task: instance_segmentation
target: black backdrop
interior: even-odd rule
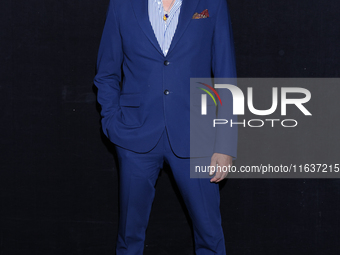
[[[96,55],[104,22],[108,0],[88,1],[17,0],[13,1],[2,1],[0,18],[1,49],[0,90],[1,94],[0,215],[0,254],[113,254],[117,227],[117,172],[115,166],[112,146],[101,133],[98,107],[92,82],[95,72]],[[340,180],[334,179],[228,179],[221,191],[221,207],[228,254],[339,254],[339,210]],[[338,77],[340,68],[339,31],[339,1],[333,0],[268,1],[229,0],[229,4],[234,31],[238,76],[243,77]],[[145,254],[192,254],[193,250],[190,225],[171,178],[171,173],[167,167],[157,182],[157,191],[147,236]],[[250,153],[243,158],[258,156]],[[240,147],[247,141],[240,139]]]

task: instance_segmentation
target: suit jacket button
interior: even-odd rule
[[[165,95],[169,95],[170,93],[170,91],[169,90],[165,90],[164,93]]]
[[[165,66],[167,66],[171,63],[169,61],[165,60],[164,63]]]

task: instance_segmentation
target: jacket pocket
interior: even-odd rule
[[[120,102],[119,102],[122,114],[122,121],[125,125],[131,127],[129,128],[133,128],[140,127],[142,124],[142,116],[140,106],[141,101],[139,93],[134,93],[132,94],[121,94],[120,97]]]
[[[135,93],[133,94],[121,94],[120,97],[120,106],[135,107],[139,107],[140,105],[140,95],[139,93]]]

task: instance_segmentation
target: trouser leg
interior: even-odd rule
[[[163,163],[163,157],[157,150],[159,145],[157,145],[155,149],[149,153],[141,154],[133,152],[117,147],[117,152],[119,163],[120,182],[119,195],[120,206],[119,225],[116,252],[117,255],[142,255],[144,247],[145,233],[148,223],[153,200],[155,193],[155,184],[159,174],[160,169]]]
[[[210,179],[200,178],[190,178],[190,173],[189,169],[190,165],[190,159],[177,157],[171,150],[171,148],[168,143],[166,160],[170,165],[176,182],[184,200],[193,223],[196,255],[207,255],[214,254],[223,255],[226,253],[225,248],[225,244],[223,230],[221,225],[220,202],[219,185],[214,183],[210,183]],[[210,158],[202,158],[198,164],[201,165],[210,165]]]

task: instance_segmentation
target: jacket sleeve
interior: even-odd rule
[[[102,128],[105,135],[108,136],[108,126],[110,121],[117,112],[119,108],[120,82],[122,74],[121,68],[123,59],[122,42],[116,15],[113,4],[113,0],[110,0],[109,6],[106,15],[106,19],[104,27],[98,52],[96,71],[97,71],[94,81],[95,86],[98,88],[97,100],[101,106]]]
[[[213,65],[214,84],[225,83],[236,85],[236,69],[234,48],[231,24],[229,13],[226,0],[220,0],[220,7],[216,19],[213,43]],[[237,125],[230,126],[231,122],[237,122],[237,116],[233,115],[233,101],[231,92],[227,89],[217,89],[222,101],[223,106],[219,106],[217,116],[218,119],[226,119],[229,123],[222,125],[216,125],[215,130],[215,135],[216,133],[214,152],[226,154],[236,158],[237,154],[237,140],[238,130]]]

